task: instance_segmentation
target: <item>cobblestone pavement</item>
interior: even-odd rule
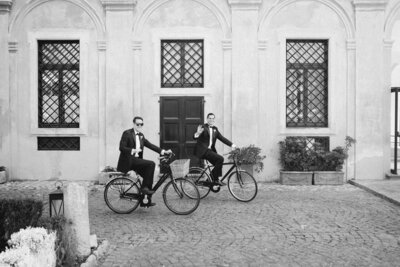
[[[107,208],[103,199],[103,186],[90,185],[89,198],[91,232],[102,238],[106,238],[110,243],[110,249],[100,265],[105,267],[118,266],[400,266],[400,207],[388,202],[349,184],[341,186],[286,186],[275,184],[260,184],[258,196],[251,203],[242,203],[235,200],[229,193],[226,187],[216,194],[212,193],[200,203],[199,207],[193,214],[186,216],[175,215],[166,208],[162,201],[161,192],[157,192],[153,198],[157,205],[149,209],[139,208],[131,214],[123,215],[116,214]],[[17,187],[0,185],[0,196],[12,194],[16,196],[21,193],[44,199],[46,187]]]

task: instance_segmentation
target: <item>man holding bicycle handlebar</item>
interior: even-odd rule
[[[143,149],[146,147],[162,155],[172,153],[172,150],[164,150],[149,142],[144,136],[142,132],[143,125],[144,125],[142,117],[134,117],[133,122],[133,128],[124,131],[121,138],[119,147],[120,153],[117,170],[121,172],[126,173],[132,170],[136,171],[143,179],[141,191],[145,194],[151,195],[155,192],[152,189],[153,180],[155,167],[155,163],[152,161],[143,159]],[[150,202],[152,207],[156,204],[151,202]]]
[[[220,176],[222,176],[222,165],[224,161],[223,156],[219,155],[216,150],[215,145],[217,139],[234,149],[236,148],[236,145],[226,138],[221,134],[216,126],[214,126],[215,120],[215,116],[212,112],[207,115],[207,124],[199,125],[195,134],[194,133],[194,137],[197,141],[194,151],[195,156],[201,159],[205,159],[214,165],[214,167],[211,173],[215,184],[223,186],[223,183],[219,179]]]

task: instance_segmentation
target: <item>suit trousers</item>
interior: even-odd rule
[[[214,167],[212,171],[211,170],[212,177],[214,180],[218,179],[218,177],[222,176],[222,170],[224,159],[222,156],[213,151],[209,149],[208,149],[204,155],[203,158],[208,160],[210,163],[214,165]]]
[[[155,167],[155,163],[152,161],[134,157],[132,160],[130,169],[136,171],[143,179],[142,187],[147,187],[151,190],[152,188],[154,175]]]

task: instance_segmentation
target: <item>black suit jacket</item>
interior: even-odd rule
[[[131,151],[136,148],[135,133],[133,129],[129,129],[124,131],[121,138],[119,147],[120,153],[117,168],[118,171],[126,173],[126,172],[130,171],[131,164],[135,154],[131,155]],[[154,145],[147,140],[141,132],[139,135],[141,152],[139,154],[139,158],[143,158],[143,152],[144,146],[160,154],[162,149]]]
[[[197,142],[195,146],[194,153],[198,158],[202,158],[208,149],[210,136],[210,128],[208,124],[204,124],[203,126],[204,130],[196,139],[195,134],[194,134],[193,138],[197,140]],[[212,151],[217,152],[215,148],[215,144],[217,139],[224,143],[225,145],[232,146],[232,142],[226,138],[219,132],[218,128],[214,126],[212,129],[213,129],[213,137],[211,149]]]

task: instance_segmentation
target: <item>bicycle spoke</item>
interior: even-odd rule
[[[250,174],[245,171],[240,171],[232,173],[229,177],[228,182],[228,186],[229,190],[233,197],[240,201],[246,202],[250,201],[255,198],[255,197],[257,193],[257,184],[254,178]]]

